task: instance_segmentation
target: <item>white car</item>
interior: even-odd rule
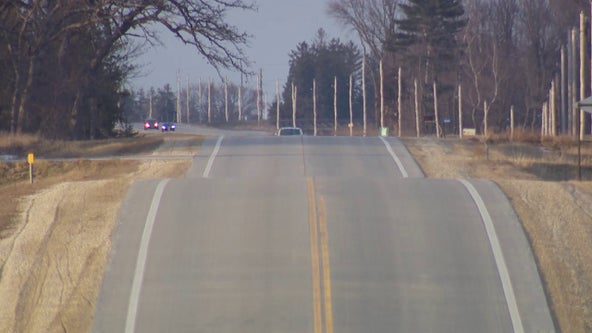
[[[301,128],[297,127],[281,127],[277,133],[278,136],[295,136],[293,135],[302,136],[303,134]]]

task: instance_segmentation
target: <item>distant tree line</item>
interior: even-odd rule
[[[356,79],[352,81],[352,106],[359,111],[362,107],[361,75],[362,55],[357,46],[352,42],[344,43],[337,39],[328,40],[324,30],[320,29],[312,43],[302,42],[289,54],[289,71],[285,86],[281,92],[279,112],[280,120],[280,126],[291,126],[293,121],[293,111],[295,106],[295,114],[297,125],[303,127],[308,131],[312,131],[314,104],[316,97],[317,123],[333,126],[334,121],[335,101],[337,105],[337,113],[338,122],[342,124],[349,124],[350,75]],[[270,106],[269,116],[271,122],[276,123],[277,101]],[[354,120],[359,123],[363,120],[361,112],[356,112]],[[334,88],[337,81],[337,89]]]
[[[177,87],[178,92],[173,90],[169,83],[160,88],[132,90],[122,98],[122,111],[126,119],[132,122],[141,122],[146,119],[151,118],[166,122],[172,122],[198,124],[210,124],[235,123],[239,121],[257,120],[257,88],[243,86],[230,82],[214,82],[210,80],[203,82],[187,84]],[[225,119],[228,114],[228,121]]]
[[[223,21],[229,9],[250,10],[254,6],[241,0],[195,0],[173,1],[148,0],[134,1],[106,0],[5,0],[0,3],[0,93],[0,130],[15,133],[37,133],[50,138],[83,139],[113,136],[114,124],[123,120],[122,99],[127,93],[122,87],[124,82],[135,70],[132,60],[139,47],[157,42],[154,28],[158,25],[163,26],[184,43],[192,45],[214,67],[241,70],[249,66],[242,49],[249,36]]]

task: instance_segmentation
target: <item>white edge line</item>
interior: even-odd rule
[[[381,139],[385,146],[387,150],[395,162],[401,173],[403,178],[408,178],[408,174],[403,165],[401,161],[392,149],[391,145],[389,144],[387,140],[382,137],[378,137]]]
[[[517,303],[510,277],[500,244],[490,215],[486,207],[484,202],[475,187],[468,181],[464,179],[458,179],[465,187],[471,196],[478,208],[490,243],[501,281],[511,319],[514,332],[519,333],[523,333],[524,330]]]
[[[142,236],[140,246],[136,263],[133,282],[129,299],[125,330],[126,333],[133,333],[135,330],[136,318],[140,294],[145,270],[145,266],[147,258],[148,248],[160,201],[165,188],[170,179],[163,179],[158,185],[155,191],[147,217]]]
[[[211,154],[205,169],[203,173],[203,178],[208,178],[215,159],[218,152],[220,148],[224,136],[223,135],[218,138],[215,147]]]

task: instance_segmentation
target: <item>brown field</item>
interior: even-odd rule
[[[0,136],[0,154],[24,155],[33,150],[38,158],[35,164],[36,181],[33,185],[28,183],[28,166],[26,162],[0,162],[0,256],[0,332],[38,332],[89,331],[105,264],[109,254],[119,206],[132,181],[144,178],[176,177],[185,173],[191,161],[185,157],[196,153],[202,137],[177,135],[144,135],[136,138],[90,142],[48,142],[35,137]],[[425,138],[408,138],[402,139],[430,178],[487,178],[496,181],[512,201],[532,245],[558,328],[564,332],[592,332],[592,164],[592,142],[583,144],[583,182],[574,181],[577,146],[566,137],[539,143],[536,135],[520,134],[520,143],[509,143],[503,136],[490,138],[486,141]],[[88,156],[133,155],[179,155],[178,160],[139,159],[88,160]],[[60,161],[46,161],[52,157],[82,157],[76,160]]]

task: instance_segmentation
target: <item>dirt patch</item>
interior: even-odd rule
[[[428,177],[437,178],[486,178],[496,181],[510,199],[521,221],[530,241],[556,322],[562,332],[592,332],[592,241],[592,182],[571,182],[577,174],[573,147],[568,146],[562,149],[530,144],[485,144],[479,141],[463,140],[437,140],[433,138],[404,139],[405,144],[421,166]],[[585,180],[590,178],[589,146],[585,153],[583,173]]]
[[[44,175],[38,183],[31,185],[21,181],[0,188],[0,196],[10,200],[13,211],[6,207],[2,208],[3,217],[10,218],[10,223],[3,223],[0,244],[0,332],[84,332],[90,330],[94,309],[111,243],[120,204],[133,181],[144,178],[168,178],[182,176],[191,164],[190,158],[174,159],[175,155],[194,155],[202,138],[189,139],[179,139],[180,143],[168,144],[166,160],[153,159],[94,161],[89,160],[50,162],[39,168]],[[175,146],[183,147],[179,152],[175,152]],[[119,147],[126,150],[130,147]]]

